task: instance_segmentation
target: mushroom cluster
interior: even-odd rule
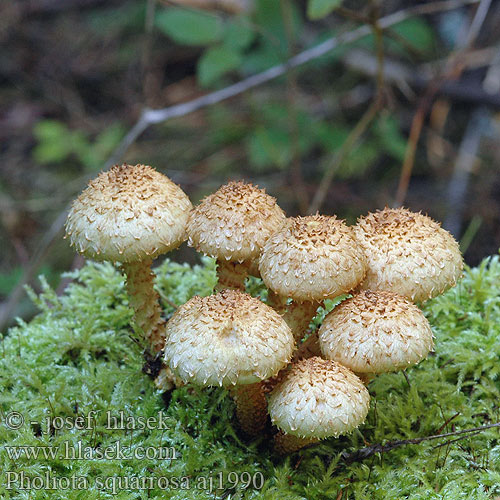
[[[348,433],[363,423],[370,406],[367,382],[378,373],[402,370],[423,360],[433,348],[433,334],[427,320],[417,305],[455,285],[461,275],[464,262],[454,238],[430,217],[404,209],[383,209],[359,218],[353,227],[331,214],[288,218],[273,198],[252,184],[231,181],[193,207],[186,194],[168,178],[146,165],[121,165],[98,175],[72,205],[65,229],[72,245],[87,257],[118,262],[124,272],[138,332],[142,334],[145,353],[161,355],[165,367],[156,384],[167,390],[175,379],[198,386],[227,386],[236,403],[236,414],[242,430],[249,435],[259,435],[266,426],[268,414],[276,428],[275,445],[277,452],[288,453],[324,438]],[[164,321],[158,295],[153,286],[152,262],[155,257],[177,247],[185,240],[198,251],[217,259],[218,282],[212,296],[194,297],[178,308],[168,322]],[[308,332],[310,323],[325,300],[346,296],[324,319],[317,332]],[[250,275],[260,277],[268,290],[267,303],[245,293],[245,279]]]

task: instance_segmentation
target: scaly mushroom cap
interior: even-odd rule
[[[66,222],[66,232],[70,239],[71,245],[76,247],[77,251],[92,259],[118,261],[124,263],[138,261],[148,258],[154,258],[177,247],[186,239],[185,226],[192,205],[186,194],[167,177],[146,165],[124,165],[112,167],[109,171],[101,172],[97,178],[90,181],[88,186],[73,203]]]
[[[417,302],[424,301],[440,294],[450,287],[455,285],[462,273],[463,261],[458,244],[453,237],[436,222],[429,217],[420,213],[415,213],[403,208],[395,209],[386,208],[360,218],[354,227],[357,238],[367,257],[368,265],[367,275],[361,285],[361,289],[394,291]]]
[[[273,376],[290,361],[294,347],[293,336],[288,326],[278,313],[259,300],[245,293],[234,290],[225,290],[217,294],[206,297],[195,296],[186,303],[178,308],[167,324],[166,331],[165,360],[174,372],[185,382],[191,382],[201,386],[224,386],[255,383]]]
[[[369,393],[360,379],[349,369],[334,361],[321,359],[319,356],[301,360],[292,366],[282,382],[272,390],[269,401],[269,413],[274,424],[286,433],[304,438],[316,438],[320,439],[347,433],[356,428],[364,421],[369,409]]]
[[[318,301],[338,296],[356,287],[363,278],[366,271],[366,259],[355,238],[353,230],[342,221],[334,216],[314,215],[303,217],[289,218],[282,229],[269,238],[262,251],[259,263],[259,268],[262,278],[266,285],[278,294],[299,301]]]
[[[433,345],[433,335],[428,321],[418,307],[406,298],[391,292],[381,292],[364,291],[344,301],[333,309],[325,318],[318,332],[320,348],[325,357],[336,361],[358,373],[378,373],[396,371],[417,363],[427,356]]]
[[[276,200],[255,186],[241,182],[230,182],[221,187],[214,193],[203,199],[190,215],[187,226],[188,244],[197,250],[215,258],[241,262],[258,258],[261,248],[270,236],[281,227],[286,217],[281,208],[276,204]]]

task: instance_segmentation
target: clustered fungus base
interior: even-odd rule
[[[255,186],[241,182],[228,182],[194,208],[181,189],[160,173],[145,165],[122,165],[100,174],[73,204],[65,226],[72,245],[87,257],[119,262],[127,277],[127,287],[138,327],[145,333],[145,351],[161,352],[165,363],[156,382],[166,388],[176,380],[203,387],[220,386],[230,388],[241,429],[251,437],[263,433],[268,413],[276,427],[275,448],[283,454],[325,438],[350,432],[363,423],[370,405],[365,382],[378,372],[401,370],[424,359],[433,346],[432,329],[419,309],[411,301],[420,302],[454,285],[462,273],[463,261],[454,238],[429,217],[402,209],[383,209],[360,218],[353,228],[334,216],[319,215],[287,218],[274,198]],[[199,251],[218,260],[218,282],[214,294],[204,297],[195,296],[177,309],[167,323],[163,320],[158,295],[153,287],[152,259],[180,245],[185,240]],[[345,294],[352,294],[326,316],[318,331],[301,342],[308,333],[308,325],[325,299],[332,299]],[[245,293],[245,278],[250,275],[261,277],[269,292],[267,304]]]

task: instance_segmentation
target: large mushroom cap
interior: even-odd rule
[[[419,302],[440,294],[450,287],[455,285],[462,273],[463,261],[458,244],[453,237],[436,222],[429,217],[420,213],[415,213],[403,208],[395,209],[386,208],[360,218],[354,227],[357,239],[365,252],[368,262],[368,273],[361,285],[362,289],[393,291]]]
[[[364,291],[344,301],[333,309],[325,318],[318,332],[320,348],[325,357],[336,361],[359,373],[379,373],[400,370],[417,363],[427,356],[433,345],[433,335],[428,321],[418,307],[406,298],[391,292],[380,292]]]
[[[317,301],[338,296],[349,291],[358,285],[365,275],[366,269],[365,257],[355,238],[353,230],[342,221],[334,216],[314,215],[303,217],[289,218],[282,229],[269,238],[263,249],[259,262],[259,270],[266,285],[280,295],[300,301]]]
[[[206,297],[195,296],[185,304],[179,307],[167,324],[166,332],[165,359],[175,373],[182,379],[203,386],[217,385],[224,386],[255,383],[273,376],[290,361],[294,347],[293,336],[288,326],[279,314],[267,305],[245,293],[234,290],[225,290],[217,294]]]
[[[285,214],[277,204],[274,198],[255,186],[241,182],[230,182],[221,187],[214,193],[203,199],[190,215],[187,228],[188,244],[195,247],[199,251],[215,258],[241,262],[258,258],[261,248],[272,233],[280,228],[285,219]]]
[[[356,428],[364,421],[369,409],[369,393],[361,381],[352,371],[336,362],[322,359],[318,357],[313,357],[308,359],[304,359],[293,365],[281,383],[273,389],[269,401],[269,412],[273,423],[286,433],[304,438],[324,438],[344,434]]]
[[[147,257],[153,258],[177,247],[186,239],[185,226],[192,205],[186,194],[167,177],[146,165],[124,165],[112,167],[109,171],[102,172],[96,179],[89,182],[88,186],[73,203],[66,224],[66,232],[73,246],[81,253],[90,258],[118,261],[123,263],[141,260]]]

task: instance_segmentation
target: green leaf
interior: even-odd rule
[[[307,14],[309,18],[314,20],[322,18],[328,15],[342,4],[342,0],[309,0],[307,8]]]
[[[162,32],[180,44],[191,45],[206,45],[220,40],[223,30],[223,25],[221,20],[217,17],[200,11],[177,8],[169,8],[159,12],[156,17],[156,25]]]
[[[286,30],[281,8],[280,1],[274,0],[256,0],[255,15],[255,22],[260,28],[260,32],[263,36],[262,39],[263,43],[268,45],[276,52],[278,57],[285,58],[288,53],[288,47]],[[291,35],[294,40],[298,40],[302,33],[304,22],[300,11],[295,2],[289,2],[291,11]]]
[[[43,164],[56,163],[61,161],[71,154],[72,149],[71,138],[71,133],[63,123],[55,120],[43,120],[34,125],[33,133],[38,143],[33,152],[33,155],[36,161]]]
[[[398,24],[392,28],[392,30],[408,41],[414,48],[423,53],[428,53],[434,48],[435,42],[435,38],[434,33],[430,25],[425,20],[418,18],[409,19]],[[399,45],[400,50],[407,52],[407,49],[403,47],[397,42],[393,45]]]
[[[200,85],[205,86],[211,85],[213,83],[225,73],[238,67],[241,63],[241,58],[240,54],[224,46],[217,46],[206,50],[198,62],[197,75]]]
[[[254,130],[250,137],[248,146],[249,150],[250,162],[253,166],[260,169],[270,166],[276,166],[283,169],[289,163],[291,155],[289,134],[281,128],[266,128],[261,126]]]
[[[223,37],[223,44],[230,49],[242,51],[249,47],[255,38],[256,33],[252,28],[249,21],[242,18],[236,18],[227,24]]]
[[[403,161],[406,151],[407,141],[401,132],[397,121],[394,116],[388,115],[383,115],[376,123],[375,130],[380,142],[386,153],[390,155],[395,159],[399,161]]]

